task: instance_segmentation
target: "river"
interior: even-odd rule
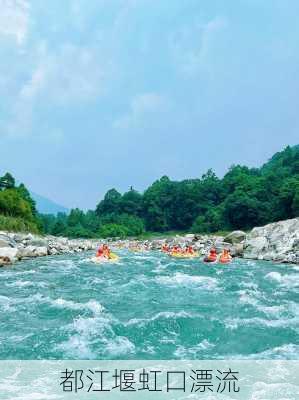
[[[88,261],[91,254],[85,253],[40,258],[23,261],[13,266],[0,269],[0,359],[224,359],[299,359],[299,266],[238,259],[229,265],[206,265],[198,260],[176,260],[157,252],[134,254],[122,249],[118,253],[121,257],[119,263],[96,265]]]

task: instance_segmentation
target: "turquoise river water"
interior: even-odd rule
[[[299,359],[299,266],[235,259],[231,265],[206,265],[198,260],[177,260],[156,252],[134,254],[123,250],[117,253],[122,257],[118,263],[95,265],[88,260],[92,254],[85,253],[42,258],[24,261],[13,266],[0,269],[0,359],[221,359],[225,358],[242,359]]]

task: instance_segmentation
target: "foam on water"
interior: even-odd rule
[[[74,260],[70,259],[61,259],[57,260],[57,258],[56,258],[49,260],[49,263],[40,266],[40,269],[44,269],[48,270],[50,268],[57,268],[58,271],[64,273],[73,273],[76,269],[78,272],[79,268],[79,261],[78,259],[77,264]]]
[[[186,318],[190,319],[195,317],[195,315],[187,312],[185,311],[177,312],[173,312],[169,311],[171,312],[160,312],[154,315],[153,317],[149,318],[135,318],[131,319],[127,322],[123,323],[124,326],[136,325],[136,326],[140,327],[157,320],[172,319],[176,320],[177,319],[182,318]]]
[[[156,358],[166,359],[177,358],[199,359],[236,357],[243,358],[298,358],[299,313],[298,296],[298,273],[295,267],[258,261],[236,260],[228,266],[207,266],[195,260],[181,260],[171,259],[160,253],[135,254],[120,250],[121,261],[106,268],[95,268],[86,258],[86,254],[76,254],[23,261],[10,268],[0,269],[0,358],[7,358],[11,355],[16,358],[71,358],[75,359]],[[246,331],[251,332],[247,340],[243,340]],[[273,346],[269,345],[273,336]]]
[[[159,284],[171,286],[183,286],[200,287],[207,290],[214,290],[218,284],[218,280],[215,278],[204,276],[193,276],[178,272],[171,276],[161,276],[156,278],[156,280]]]
[[[239,292],[240,298],[240,302],[245,304],[249,304],[253,306],[257,306],[259,302],[259,301],[256,297],[256,295],[254,291],[244,290],[240,290]]]
[[[267,279],[278,283],[282,286],[290,289],[291,288],[298,288],[299,286],[299,274],[295,273],[296,274],[286,274],[282,275],[281,273],[273,271],[273,272],[268,273],[265,277]]]
[[[35,270],[29,270],[19,271],[11,270],[11,266],[9,271],[3,269],[2,271],[0,268],[0,279],[2,279],[4,280],[8,278],[14,278],[17,276],[30,275],[35,274],[39,271]]]
[[[251,327],[255,326],[259,327],[278,328],[292,328],[299,332],[299,319],[295,317],[291,318],[268,319],[257,317],[251,318],[229,318],[224,320],[225,326],[229,329],[234,330],[240,327],[247,327],[245,326]]]
[[[175,351],[174,354],[175,357],[181,359],[185,359],[196,358],[197,354],[202,354],[202,353],[212,349],[216,346],[208,340],[204,339],[203,341],[194,346],[187,348],[182,345],[179,345]]]
[[[45,282],[27,281],[17,280],[11,283],[6,283],[4,284],[8,287],[16,287],[20,288],[27,287],[37,287],[44,288],[48,286],[49,285]]]
[[[15,312],[16,310],[12,305],[13,301],[9,298],[6,296],[0,296],[0,306],[2,311],[5,312]]]
[[[110,357],[124,356],[126,354],[134,352],[136,346],[126,337],[116,335],[113,329],[112,324],[114,320],[109,314],[99,314],[97,309],[96,316],[89,318],[80,317],[75,319],[73,323],[63,328],[68,330],[70,332],[68,340],[58,345],[56,349],[62,350],[67,357],[91,359],[103,357],[103,356]],[[98,347],[98,351],[94,349]]]
[[[240,287],[246,288],[247,289],[251,289],[257,291],[259,287],[257,284],[258,283],[253,282],[249,282],[243,281],[245,282],[240,282]]]
[[[289,343],[291,344],[288,344],[277,347],[270,349],[258,354],[254,355],[254,358],[259,359],[298,359],[299,357],[299,345],[297,344]]]
[[[49,301],[53,306],[64,309],[67,308],[74,310],[82,310],[87,309],[91,311],[95,314],[98,314],[104,311],[104,307],[95,300],[90,300],[89,302],[85,303],[76,303],[72,301],[59,298],[55,300],[49,300]]]
[[[65,327],[62,327],[63,330],[67,330],[70,332],[69,337],[66,341],[57,345],[57,349],[63,352],[66,357],[74,358],[91,359],[96,358],[96,354],[92,349],[92,345],[94,340],[96,340],[97,335],[101,335],[101,336],[105,334],[105,329],[111,330],[108,319],[102,318],[98,318],[94,317],[88,318],[79,317],[73,321],[73,323]]]
[[[114,357],[119,356],[125,356],[130,353],[134,353],[135,351],[135,345],[126,337],[116,337],[113,339],[104,339],[104,353],[106,356],[110,356]]]
[[[103,279],[96,277],[89,277],[85,279],[85,283],[90,287],[91,286],[96,286],[107,282]]]
[[[58,352],[62,351],[63,353],[63,358],[65,357],[77,359],[96,359],[96,354],[91,350],[89,342],[85,337],[81,337],[80,335],[73,335],[66,341],[62,343],[57,345],[56,348]]]

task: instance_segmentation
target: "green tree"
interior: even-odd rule
[[[83,211],[77,208],[71,210],[69,215],[68,216],[67,221],[67,225],[71,227],[74,227],[78,225],[84,226],[85,224],[85,216]]]
[[[13,176],[9,173],[7,172],[5,175],[0,178],[0,190],[3,189],[11,189],[15,187],[15,180]]]
[[[15,216],[22,217],[28,220],[33,220],[33,216],[31,210],[30,204],[23,199],[20,195],[17,190],[13,189],[7,189],[0,192],[0,213],[10,216]]]
[[[166,175],[159,180],[153,183],[145,192],[143,198],[143,213],[146,222],[146,226],[148,230],[156,231],[160,231],[162,232],[170,229],[169,220],[169,215],[172,201],[173,197],[173,193],[174,185]]]
[[[127,232],[127,236],[138,236],[144,233],[144,223],[142,219],[133,215],[123,214],[118,218],[117,223],[119,224],[126,228]]]
[[[265,211],[265,208],[261,202],[255,198],[251,197],[245,192],[239,189],[227,197],[224,203],[224,212],[223,210],[224,221],[226,222],[227,226],[233,229],[247,229],[264,223],[263,215]]]
[[[32,213],[35,217],[37,214],[36,203],[32,198],[29,191],[28,190],[22,182],[17,189],[23,199],[29,203],[31,208]]]
[[[124,238],[128,236],[128,229],[124,226],[119,224],[115,224],[111,223],[112,224],[106,224],[101,226],[98,233],[101,238],[113,238],[117,237]]]
[[[41,229],[43,233],[47,234],[51,234],[53,231],[54,225],[56,224],[57,220],[55,215],[51,214],[41,214],[37,217],[39,217],[41,224]]]
[[[100,224],[100,219],[96,213],[92,210],[88,210],[85,215],[85,228],[94,234],[99,230]]]
[[[116,213],[116,214],[120,212],[121,198],[121,194],[115,189],[111,189],[105,194],[104,198],[98,205],[96,209],[96,212],[98,216],[103,216],[101,215]]]
[[[299,181],[296,177],[292,177],[285,180],[280,189],[278,195],[278,203],[280,214],[281,219],[285,219],[291,217],[295,217],[296,213],[296,196],[298,196],[299,190]]]
[[[141,216],[142,212],[142,204],[143,198],[142,200],[142,195],[132,188],[128,191],[129,192],[124,193],[121,199],[121,205],[120,203],[121,212],[125,214],[128,214],[137,216]]]
[[[53,228],[51,233],[55,236],[64,236],[66,232],[66,226],[64,222],[60,220],[57,220]]]
[[[298,188],[294,196],[292,206],[292,210],[294,217],[299,217],[299,191]]]

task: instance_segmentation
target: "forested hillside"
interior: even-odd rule
[[[16,186],[14,177],[10,173],[6,173],[4,176],[0,177],[0,230],[38,232],[40,231],[35,203],[31,197],[29,192],[23,184]]]
[[[0,178],[0,230],[41,232],[72,237],[82,237],[137,236],[145,232],[190,231],[197,233],[204,233],[236,229],[248,229],[271,222],[299,216],[299,146],[289,147],[274,155],[262,168],[250,168],[238,165],[232,166],[222,179],[218,178],[211,169],[199,179],[189,179],[181,181],[174,181],[165,176],[155,182],[141,194],[132,188],[122,195],[115,189],[110,189],[94,210],[85,212],[74,208],[69,214],[61,213],[57,215],[38,215],[35,203],[26,187],[22,184],[16,186],[14,178],[8,172]]]
[[[198,233],[215,232],[220,230],[247,229],[275,221],[299,216],[299,146],[289,147],[274,155],[262,168],[249,168],[245,166],[237,165],[232,166],[222,179],[218,178],[211,169],[199,179],[189,179],[181,181],[174,181],[165,176],[153,183],[144,193],[140,193],[132,188],[122,195],[115,189],[109,190],[94,211],[84,212],[78,209],[72,210],[68,216],[61,213],[56,217],[49,215],[41,216],[44,232],[59,235],[65,235],[73,237],[82,237],[137,236],[145,231],[152,232],[164,232],[172,230],[192,231]]]

